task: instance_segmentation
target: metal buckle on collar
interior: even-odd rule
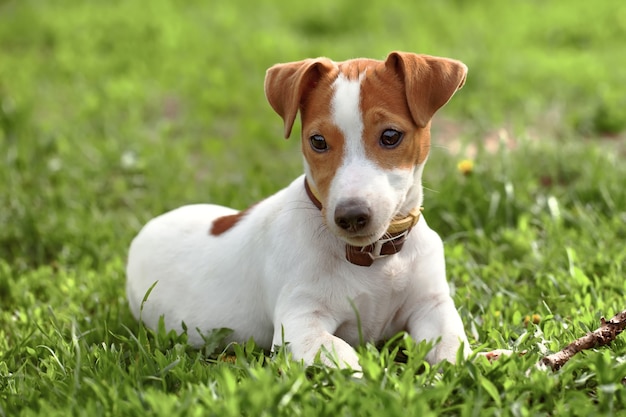
[[[360,252],[368,254],[372,260],[383,258],[388,256],[392,254],[383,254],[382,250],[385,244],[390,243],[393,245],[393,241],[405,239],[408,235],[410,229],[408,229],[392,237],[384,238],[379,239],[371,245],[366,246],[361,248]],[[371,248],[369,247],[373,247],[371,251],[367,251],[366,249]]]

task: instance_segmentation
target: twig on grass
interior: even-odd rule
[[[626,309],[616,315],[608,321],[603,317],[600,319],[601,325],[599,328],[574,341],[560,351],[552,354],[545,357],[539,362],[539,366],[545,366],[549,367],[553,370],[558,370],[569,360],[576,354],[584,350],[606,345],[612,342],[620,333],[626,329]]]

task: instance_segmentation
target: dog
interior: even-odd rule
[[[300,113],[304,174],[270,197],[242,211],[216,205],[202,204],[184,206],[159,216],[148,222],[131,243],[127,266],[127,296],[133,315],[151,328],[157,328],[162,317],[167,330],[188,331],[188,343],[201,348],[204,335],[213,329],[226,328],[233,330],[224,343],[253,341],[266,350],[285,344],[294,359],[309,365],[318,360],[327,365],[361,370],[354,346],[364,342],[381,342],[404,330],[416,341],[428,340],[434,344],[425,359],[432,364],[445,360],[455,362],[459,348],[466,358],[471,352],[463,325],[452,299],[446,278],[443,243],[437,233],[430,229],[420,211],[423,203],[422,173],[430,150],[430,128],[432,116],[466,83],[467,67],[458,60],[403,52],[391,52],[385,60],[357,59],[340,62],[319,58],[275,65],[266,72],[265,93],[270,105],[284,121],[284,136],[289,139],[296,117]]]

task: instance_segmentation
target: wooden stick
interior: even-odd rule
[[[616,315],[607,322],[603,316],[600,320],[602,325],[599,328],[574,341],[560,351],[552,354],[545,357],[539,362],[539,366],[545,366],[549,367],[553,370],[558,370],[569,360],[576,354],[586,349],[590,349],[606,345],[612,342],[620,333],[626,329],[626,309]]]

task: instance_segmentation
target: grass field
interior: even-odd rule
[[[479,1],[400,2],[320,0],[310,7],[281,0],[206,2],[198,0],[78,1],[0,0],[0,416],[258,416],[444,416],[573,416],[626,415],[626,341],[622,335],[611,346],[581,353],[557,373],[534,369],[538,360],[598,326],[600,318],[626,309],[626,91],[626,1]],[[235,347],[234,355],[215,350],[219,334],[199,352],[186,346],[185,335],[147,332],[132,319],[124,293],[126,251],[133,236],[150,217],[184,204],[207,201],[243,208],[286,185],[302,171],[298,140],[282,140],[282,124],[263,98],[263,73],[271,64],[322,55],[338,60],[359,56],[382,58],[393,49],[456,57],[470,66],[467,84],[433,122],[433,149],[425,173],[426,217],[445,240],[449,281],[474,349],[508,348],[528,353],[492,363],[479,359],[430,367],[423,360],[429,348],[401,335],[382,348],[363,346],[359,351],[365,378],[353,379],[349,373],[317,366],[306,369],[282,352],[268,357],[251,343]],[[456,166],[463,159],[472,159],[473,173],[464,176]]]

